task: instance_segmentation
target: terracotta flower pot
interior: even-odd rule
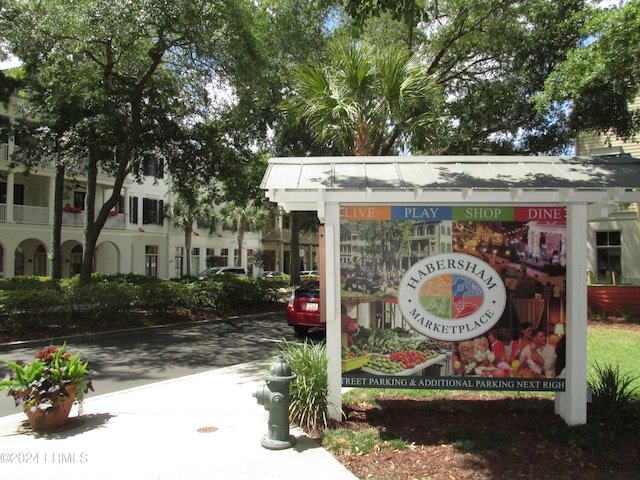
[[[35,431],[49,431],[57,429],[65,425],[67,421],[76,396],[77,389],[77,385],[73,384],[65,386],[69,397],[61,397],[54,402],[54,406],[46,411],[38,408],[36,404],[35,408],[29,407],[25,407],[25,414],[27,415],[31,428]]]

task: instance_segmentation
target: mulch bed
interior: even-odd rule
[[[360,479],[391,480],[492,480],[534,479],[627,480],[640,478],[640,404],[636,404],[631,412],[606,419],[589,411],[587,425],[570,427],[554,412],[554,399],[541,395],[499,395],[480,392],[457,392],[444,397],[416,398],[382,394],[376,400],[377,406],[366,404],[344,404],[345,421],[332,427],[356,430],[373,428],[379,431],[381,439],[402,439],[408,445],[403,449],[395,449],[382,443],[368,454],[335,454],[336,459]],[[639,331],[640,324],[624,319],[609,319],[605,322],[589,323],[592,328],[610,328]]]
[[[334,456],[359,479],[413,479],[456,480],[535,479],[637,479],[640,466],[639,424],[640,409],[636,409],[634,421],[603,422],[591,417],[587,425],[570,428],[554,412],[553,399],[528,395],[522,398],[486,396],[462,392],[443,398],[417,399],[383,394],[378,400],[379,408],[368,405],[343,405],[347,417],[340,427],[356,430],[373,427],[379,431],[382,439],[402,439],[409,445],[399,450],[388,446],[378,447],[366,454],[340,454]]]

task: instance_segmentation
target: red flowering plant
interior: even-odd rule
[[[70,385],[77,385],[75,402],[80,404],[89,390],[93,390],[92,380],[95,372],[90,369],[88,363],[82,360],[78,353],[70,354],[66,349],[66,344],[59,346],[49,346],[44,348],[36,354],[34,360],[27,362],[20,360],[6,362],[10,372],[9,377],[4,380],[0,381],[0,389],[8,389],[8,395],[13,396],[17,407],[23,403],[24,409],[31,408],[37,408],[45,412],[53,409],[58,401],[69,396],[67,389]]]

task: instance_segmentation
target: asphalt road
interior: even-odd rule
[[[246,362],[272,359],[277,353],[279,344],[284,340],[292,342],[301,340],[286,323],[283,312],[208,322],[112,334],[104,334],[67,339],[67,348],[71,353],[80,352],[82,356],[98,374],[94,381],[95,392],[91,392],[86,396],[105,394],[138,386]],[[6,360],[30,360],[36,352],[50,343],[45,341],[14,347],[0,346],[0,378],[7,376]],[[3,390],[0,394],[0,417],[21,412],[15,406],[12,398]],[[309,339],[320,341],[324,336],[324,332],[312,332]]]

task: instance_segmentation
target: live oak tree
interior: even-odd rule
[[[564,105],[567,101],[570,112],[571,127],[575,130],[585,130],[613,135],[627,140],[640,132],[640,111],[630,106],[640,93],[640,2],[632,1],[610,9],[592,9],[589,18],[581,32],[583,40],[570,51],[568,56],[548,78],[544,95],[540,96],[540,103],[543,109],[554,102]]]
[[[332,26],[338,17],[335,9],[324,2],[311,2],[307,0],[261,0],[255,3],[258,11],[252,30],[258,39],[262,56],[267,65],[262,76],[256,77],[255,100],[249,103],[239,102],[234,119],[236,125],[248,131],[247,139],[268,155],[285,156],[327,153],[329,150],[320,150],[313,144],[311,134],[295,120],[280,109],[281,102],[290,93],[292,71],[300,65],[322,62],[326,55],[327,43],[332,35]],[[302,231],[318,231],[317,215],[312,212],[291,212],[291,254],[288,268],[293,286],[299,282],[299,236]],[[248,178],[257,178],[253,198],[264,197],[264,192],[257,190],[266,165],[264,161],[249,159],[245,165],[251,165]],[[246,200],[236,198],[238,193],[247,193],[246,186],[252,183],[236,176],[237,183],[225,182],[225,189],[234,201],[241,203]],[[287,269],[283,264],[280,268]]]
[[[185,124],[210,116],[208,93],[213,80],[241,88],[243,74],[256,71],[259,62],[254,61],[255,46],[249,27],[251,20],[247,4],[238,0],[176,0],[167,4],[148,0],[78,0],[67,2],[26,0],[9,2],[0,12],[0,29],[11,53],[22,60],[31,86],[38,85],[43,96],[31,100],[40,103],[44,112],[56,111],[69,94],[77,103],[79,118],[64,130],[68,150],[86,161],[87,186],[85,238],[80,282],[89,284],[96,243],[110,211],[118,202],[125,177],[136,174],[145,155],[154,155],[165,159],[169,169],[186,168],[184,156],[179,154],[189,146],[189,139],[183,135]],[[96,212],[95,206],[96,183],[99,168],[113,176],[113,193]],[[171,163],[177,157],[181,162]]]
[[[559,2],[555,0],[496,1],[492,0],[404,0],[399,2],[383,0],[345,0],[346,9],[356,23],[359,42],[370,42],[379,48],[390,43],[402,45],[418,58],[432,82],[442,88],[446,100],[434,114],[442,119],[433,136],[426,136],[418,132],[410,137],[409,149],[414,153],[444,154],[515,153],[558,153],[565,150],[572,139],[564,109],[552,104],[542,112],[538,109],[537,96],[543,89],[546,78],[582,38],[582,26],[590,9],[585,0],[571,0]]]
[[[337,155],[385,155],[403,152],[439,154],[518,153],[561,153],[572,140],[564,109],[551,107],[542,112],[537,109],[536,96],[543,90],[545,80],[580,37],[580,32],[587,6],[583,0],[560,2],[553,0],[505,1],[481,0],[409,0],[403,1],[371,0],[340,0],[328,3],[345,6],[353,21],[352,27],[341,23],[335,27],[336,42],[325,58],[296,68],[291,93],[285,104],[285,115],[294,127],[277,137],[298,156],[324,150]],[[302,142],[308,132],[314,142]]]
[[[51,264],[51,275],[53,279],[60,279],[62,274],[62,265],[61,244],[63,200],[65,192],[65,176],[73,177],[81,172],[81,159],[75,157],[74,149],[70,147],[69,137],[64,136],[71,126],[82,118],[82,106],[69,90],[63,90],[64,84],[58,94],[59,102],[40,102],[49,94],[39,83],[30,81],[23,65],[12,69],[8,78],[14,80],[9,94],[21,96],[27,86],[30,101],[18,100],[15,104],[17,117],[8,126],[8,133],[20,139],[20,148],[15,150],[11,158],[10,166],[14,168],[21,166],[26,174],[32,170],[51,162],[55,170]]]

